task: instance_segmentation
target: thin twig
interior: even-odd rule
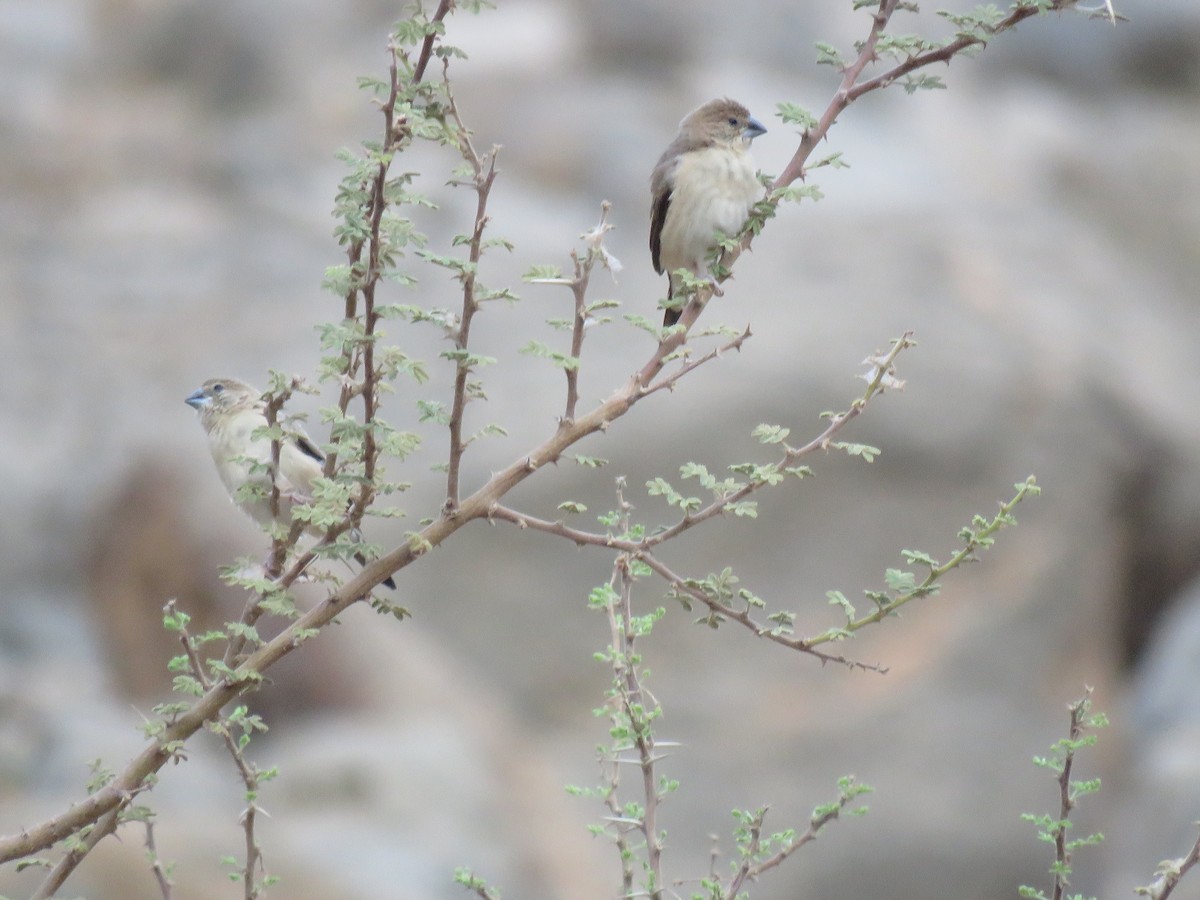
[[[838,818],[847,805],[858,795],[844,790],[835,803],[814,814],[806,830],[769,857],[758,862],[754,861],[760,846],[761,832],[768,811],[765,807],[756,814],[751,825],[751,851],[745,854],[742,863],[732,879],[725,896],[736,898],[744,883],[754,881],[765,872],[780,865],[801,848],[816,840],[824,827]]]
[[[630,896],[634,886],[634,856],[626,835],[636,825],[628,822],[619,797],[621,760],[613,753],[601,753],[601,762],[606,771],[607,787],[604,797],[604,803],[612,815],[613,825],[611,835],[622,866],[622,896]],[[613,604],[608,604],[606,609],[610,630],[610,639],[614,654],[613,666],[615,683],[621,683],[621,668],[623,663],[619,654],[623,636],[620,620]],[[626,572],[619,557],[615,563],[609,584],[615,592]]]
[[[637,664],[636,633],[633,626],[632,591],[633,580],[629,571],[629,558],[623,557],[620,566],[620,594],[621,628],[619,651],[620,663],[618,675],[623,681],[621,700],[633,733],[633,740],[638,753],[644,803],[640,826],[646,842],[647,852],[647,867],[652,888],[650,896],[656,900],[661,897],[662,874],[661,867],[662,844],[657,825],[657,814],[660,798],[655,771],[656,756],[655,741],[649,714],[655,704],[648,704],[642,688]]]
[[[158,854],[153,831],[153,822],[148,820],[145,822],[146,832],[146,847],[151,863],[151,868],[162,896],[163,900],[171,900],[172,884]]]
[[[614,561],[609,586],[616,598],[604,605],[610,632],[610,646],[613,686],[610,697],[614,706],[613,719],[628,735],[628,746],[637,750],[636,764],[641,774],[641,812],[633,819],[624,809],[618,796],[623,744],[615,744],[605,755],[610,767],[605,803],[613,816],[611,833],[622,862],[623,897],[632,897],[634,877],[633,856],[625,834],[634,829],[641,832],[646,850],[647,896],[659,900],[662,896],[662,844],[657,825],[658,806],[662,798],[655,769],[659,756],[652,723],[656,716],[657,702],[643,687],[637,645],[638,635],[632,601],[634,578],[630,569],[631,555],[621,553]],[[624,479],[618,479],[616,489],[620,523],[623,529],[629,530],[631,506],[624,498]]]
[[[638,558],[664,579],[677,593],[685,595],[705,605],[713,613],[725,619],[737,622],[759,637],[814,657],[824,663],[836,663],[850,668],[886,674],[889,668],[879,663],[866,663],[843,656],[815,649],[813,640],[794,637],[774,626],[758,622],[752,617],[748,609],[738,609],[724,603],[693,585],[686,579],[676,573],[651,554],[642,554]]]
[[[1071,812],[1076,805],[1072,794],[1071,775],[1075,754],[1074,748],[1086,729],[1085,721],[1090,703],[1091,688],[1089,687],[1081,699],[1069,706],[1070,724],[1061,767],[1057,779],[1060,795],[1059,821],[1054,829],[1054,841],[1056,862],[1053,868],[1054,882],[1052,896],[1053,900],[1063,900],[1069,881],[1071,855],[1067,840],[1067,831]]]
[[[1165,861],[1158,866],[1158,877],[1150,886],[1136,888],[1135,893],[1149,897],[1153,900],[1167,900],[1186,873],[1200,862],[1200,838],[1199,836],[1187,854],[1182,858]]]
[[[445,509],[450,512],[456,511],[459,503],[461,463],[468,441],[464,439],[463,424],[466,406],[470,399],[468,388],[470,376],[474,368],[469,357],[470,328],[474,315],[480,308],[476,295],[476,269],[482,254],[483,233],[488,221],[486,210],[491,188],[496,175],[495,165],[498,148],[494,147],[483,160],[474,156],[474,163],[477,167],[474,185],[477,195],[476,217],[469,248],[469,267],[462,278],[462,310],[455,340],[457,354],[452,406],[448,424],[450,436]]]
[[[423,42],[417,63],[414,68],[413,79],[415,83],[423,79],[425,70],[431,58],[432,52],[438,36],[436,30],[431,29]],[[439,4],[430,21],[434,23],[442,22],[455,6],[455,0],[440,0]]]

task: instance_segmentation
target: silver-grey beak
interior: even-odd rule
[[[187,397],[184,402],[198,411],[204,406],[211,402],[202,389],[198,389]]]
[[[768,131],[759,121],[752,117],[747,119],[747,123],[743,133],[747,140],[752,140]]]

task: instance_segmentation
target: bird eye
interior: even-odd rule
[[[727,121],[730,126],[736,127],[738,124],[738,120],[734,117],[730,117]]]
[[[225,389],[224,385],[220,383],[212,385],[212,391],[214,394],[218,394],[222,393]]]

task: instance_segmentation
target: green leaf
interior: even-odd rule
[[[849,164],[843,160],[843,152],[837,151],[806,167],[810,170],[826,166],[834,169],[849,168]],[[812,199],[820,199],[820,197],[813,197]]]
[[[756,501],[740,501],[727,504],[722,508],[726,512],[732,512],[735,516],[740,517],[757,518],[757,505]]]
[[[885,581],[890,589],[894,591],[908,591],[915,587],[916,583],[915,575],[913,573],[892,568],[888,568],[885,572]]]
[[[756,438],[760,443],[767,444],[783,443],[790,434],[790,429],[779,426],[767,424],[759,424],[752,432],[752,437]]]
[[[879,449],[868,445],[848,442],[833,442],[829,446],[835,449],[844,450],[848,455],[860,457],[870,464],[881,452]]]
[[[932,569],[938,567],[939,563],[927,554],[921,551],[903,550],[901,552],[902,557],[910,564],[924,565]]]
[[[805,130],[815,127],[819,121],[812,113],[796,104],[788,102],[781,102],[776,104],[776,116],[780,118],[784,124],[798,125]]]
[[[517,352],[526,355],[547,359],[565,370],[577,370],[581,361],[578,358],[552,349],[541,342],[535,340],[531,340]]]
[[[818,52],[817,60],[817,64],[822,65],[830,65],[840,70],[844,68],[845,64],[838,49],[833,45],[823,42],[817,42],[815,46]]]
[[[177,693],[198,697],[204,695],[204,688],[200,681],[192,676],[188,675],[178,675],[174,677],[172,684],[172,690]]]
[[[915,93],[919,90],[943,90],[947,87],[939,75],[924,74],[906,76],[900,83],[906,92],[911,95]]]
[[[853,622],[857,617],[855,608],[845,596],[840,591],[834,590],[826,591],[826,596],[829,604],[839,606],[843,611],[846,617],[847,622]]]
[[[804,199],[808,199],[815,202],[823,199],[824,195],[817,184],[807,184],[801,185],[793,184],[773,190],[771,198],[777,202],[798,202]]]
[[[448,425],[449,421],[449,412],[446,405],[439,401],[423,400],[418,400],[417,403],[419,414],[419,421],[424,422],[428,421],[443,426]]]
[[[558,282],[568,283],[569,279],[564,279],[562,271],[558,265],[532,265],[521,277],[522,281],[533,283],[553,281]]]
[[[164,611],[163,620],[163,626],[165,630],[172,631],[184,631],[191,619],[188,613],[173,608],[168,611]]]

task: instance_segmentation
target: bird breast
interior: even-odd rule
[[[664,269],[669,270],[682,267],[702,269],[704,258],[715,245],[714,230],[733,237],[742,229],[754,204],[761,198],[763,190],[755,175],[751,159],[747,153],[725,147],[711,147],[682,154],[674,172],[671,202],[661,238]]]

